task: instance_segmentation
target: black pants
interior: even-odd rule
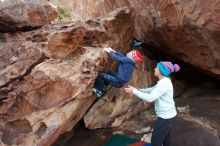
[[[172,146],[171,141],[171,137],[170,139],[171,133],[171,131],[174,124],[176,120],[176,117],[174,117],[170,119],[165,119],[158,117],[154,126],[154,129],[152,134],[151,143],[152,146]]]

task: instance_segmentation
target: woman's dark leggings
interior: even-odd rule
[[[155,124],[154,127],[151,140],[151,145],[154,146],[172,146],[171,141],[171,137],[170,139],[171,133],[171,131],[174,124],[176,120],[176,116],[170,119],[165,119],[158,117],[158,119],[157,119]]]

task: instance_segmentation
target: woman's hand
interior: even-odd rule
[[[133,90],[137,89],[132,86],[128,85],[129,86],[123,89],[128,93],[133,93]]]

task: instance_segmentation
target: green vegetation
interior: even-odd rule
[[[66,10],[60,7],[57,7],[58,14],[58,18],[57,18],[59,21],[64,20],[71,20],[71,16],[69,12]]]

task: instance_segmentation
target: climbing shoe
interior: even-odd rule
[[[144,42],[134,40],[132,44],[132,46],[133,48],[141,46],[143,43]]]
[[[140,46],[145,42],[141,41],[140,41],[135,38],[134,37],[130,45],[130,46],[132,49]]]
[[[93,92],[94,94],[95,92],[96,97],[99,98],[102,96],[102,91],[97,90],[96,88],[92,88]]]

